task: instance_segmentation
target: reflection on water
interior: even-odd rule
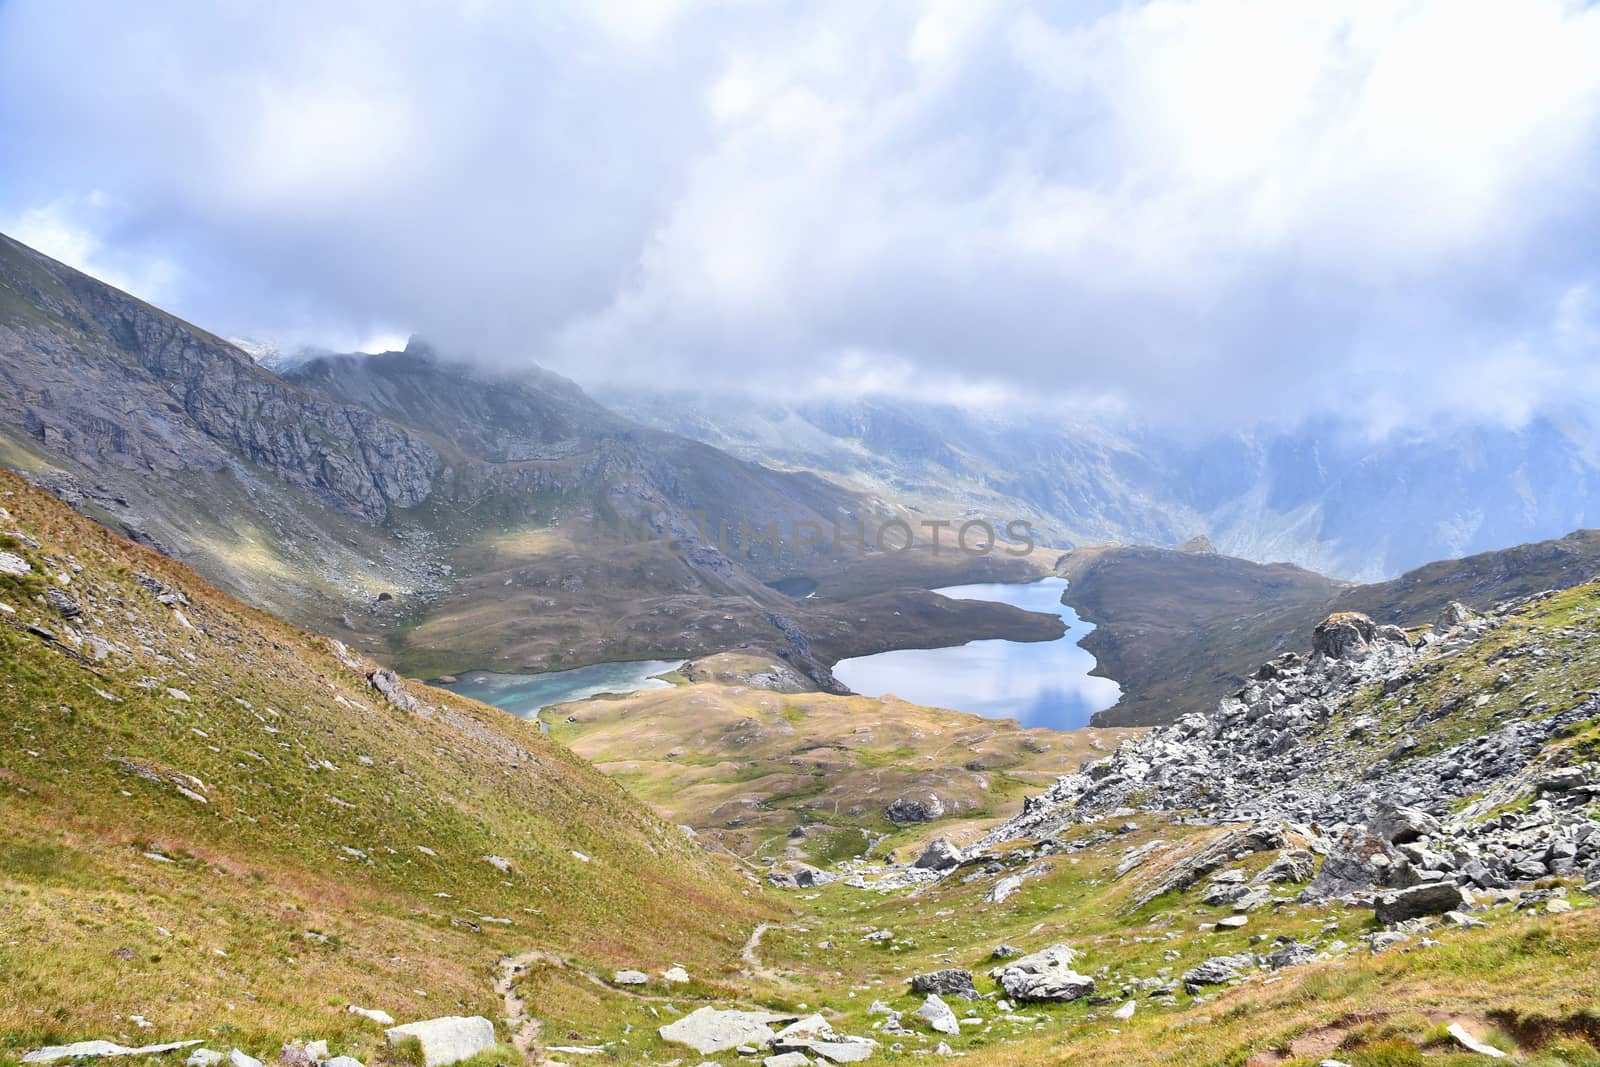
[[[997,718],[1015,718],[1025,726],[1072,729],[1087,725],[1091,714],[1117,703],[1121,689],[1114,680],[1089,676],[1095,658],[1076,643],[1094,629],[1059,600],[1068,583],[1062,578],[1047,578],[1033,583],[964,585],[934,590],[948,597],[1003,602],[1031,611],[1055,613],[1068,625],[1063,638],[1049,642],[981,641],[941,649],[893,651],[841,661],[834,668],[835,677],[856,692],[877,697],[889,693],[914,703],[964,711]]]
[[[441,686],[451,691],[503,709],[524,718],[536,719],[540,710],[549,706],[588,698],[605,693],[623,693],[666,687],[671,684],[652,676],[676,670],[682,662],[650,660],[599,664],[567,670],[534,674],[501,674],[485,671],[474,671],[461,676],[457,682]]]

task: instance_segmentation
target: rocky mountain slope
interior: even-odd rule
[[[166,558],[125,542],[14,478],[0,477],[0,694],[14,742],[0,756],[8,828],[0,857],[0,1058],[99,1037],[126,1048],[189,1042],[300,1067],[440,1063],[709,1062],[882,1062],[950,1051],[975,1064],[1421,1062],[1471,1047],[1502,1048],[1535,1064],[1595,1062],[1589,983],[1600,958],[1595,802],[1600,748],[1600,588],[1590,584],[1474,612],[1454,609],[1435,629],[1397,630],[1351,614],[1327,620],[1307,657],[1279,657],[1214,713],[1142,735],[1050,787],[971,848],[935,841],[908,851],[907,833],[790,890],[767,888],[721,864],[529,724],[395,677],[345,649],[236,604]],[[720,659],[688,687],[723,687],[730,709],[806,683],[766,661],[774,686],[752,694],[747,662]],[[421,1049],[391,1048],[382,1012],[402,1021],[455,1017]],[[798,729],[825,695],[795,693]],[[768,741],[755,762],[801,759]],[[942,746],[979,749],[966,724]],[[1001,729],[991,751],[1019,755]]]
[[[826,684],[826,664],[811,653],[811,631],[851,640],[837,613],[812,620],[821,606],[794,602],[765,583],[794,574],[913,572],[895,597],[852,611],[882,643],[896,611],[932,611],[936,598],[904,590],[971,578],[1041,573],[1036,562],[915,551],[893,561],[835,551],[830,531],[900,514],[892,504],[802,474],[777,472],[608,414],[570,384],[540,372],[490,374],[450,362],[423,347],[369,359],[320,357],[276,375],[231,344],[7,239],[0,242],[0,460],[112,527],[184,561],[253,604],[371,649],[416,672],[440,673],[481,666],[539,669],[607,659],[705,653],[748,641],[780,649]],[[957,606],[939,640],[1050,632],[1047,620]],[[776,525],[779,538],[741,537],[742,523],[758,533]]]
[[[1557,536],[1600,517],[1600,428],[1586,411],[1556,412],[1515,428],[1486,424],[1424,426],[1373,438],[1367,427],[1328,420],[1286,431],[1265,426],[1228,433],[1176,434],[1131,418],[1084,412],[990,409],[886,396],[842,400],[722,397],[678,390],[610,388],[602,399],[633,418],[709,442],[743,457],[824,474],[844,484],[900,493],[928,509],[959,516],[968,507],[1031,519],[1055,543],[1123,542],[1171,547],[1202,533],[1228,554],[1260,562],[1284,561],[1349,580],[1379,581],[1431,561]]]
[[[1064,599],[1098,627],[1082,644],[1096,655],[1099,670],[1122,684],[1123,700],[1095,718],[1103,726],[1170,722],[1188,713],[1209,711],[1216,701],[1237,687],[1259,663],[1285,651],[1306,649],[1305,637],[1321,619],[1333,611],[1358,611],[1380,622],[1409,626],[1432,621],[1449,602],[1493,603],[1547,589],[1574,586],[1600,573],[1600,531],[1577,531],[1563,538],[1429,564],[1387,582],[1359,585],[1335,582],[1287,565],[1259,565],[1207,551],[1168,550],[1115,545],[1091,546],[1072,552],[1057,567],[1072,581]]]
[[[1600,782],[1600,583],[1499,604],[1484,616],[1453,602],[1433,626],[1408,630],[1352,612],[1335,613],[1316,628],[1310,656],[1290,652],[1261,666],[1248,684],[1209,715],[1194,714],[1125,744],[1110,758],[1060,780],[1018,816],[990,833],[992,840],[1049,835],[1052,828],[1091,813],[1123,808],[1184,809],[1215,821],[1278,819],[1352,830],[1341,840],[1341,870],[1323,869],[1322,885],[1339,891],[1381,883],[1405,886],[1441,878],[1486,889],[1585,872],[1590,882],[1600,877],[1600,830],[1592,810]],[[1399,853],[1374,843],[1374,836],[1400,846]]]
[[[834,1033],[866,1035],[892,1054],[957,1053],[983,1064],[1113,1063],[1352,1064],[1515,1062],[1588,1065],[1600,1059],[1588,979],[1600,956],[1600,582],[1472,610],[1454,604],[1432,625],[1407,630],[1340,612],[1315,627],[1310,655],[1286,654],[1260,666],[1249,684],[1211,711],[1132,738],[1058,782],[968,847],[937,838],[918,851],[808,873],[790,893],[805,912],[754,942],[764,969],[801,988]]]
[[[545,977],[524,1018],[498,1030],[499,1040],[539,1043],[528,1019],[560,1020],[588,984],[579,971],[681,963],[708,980],[731,971],[738,944],[765,908],[747,896],[748,883],[532,725],[445,692],[404,682],[332,640],[311,635],[234,602],[167,558],[122,540],[9,474],[0,473],[0,685],[7,742],[0,751],[0,790],[6,822],[0,865],[0,1048],[34,1047],[96,1037],[131,1045],[204,1037],[263,1054],[293,1036],[324,1038],[366,1060],[383,1046],[383,1026],[347,1004],[407,1021],[450,1015],[507,1017],[494,983],[496,961],[535,948],[579,969]]]

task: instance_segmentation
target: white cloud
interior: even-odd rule
[[[95,228],[95,220],[110,209],[109,197],[95,189],[82,197],[65,197],[28,209],[8,218],[0,214],[0,230],[26,245],[77,268],[113,286],[157,304],[175,296],[177,271],[173,264],[157,256],[121,254],[121,250],[107,246]]]
[[[698,3],[416,6],[404,22],[369,0],[307,8],[202,10],[171,2],[85,19],[75,3],[11,2],[0,13],[0,147],[20,172],[0,197],[0,218],[49,210],[83,242],[72,254],[181,265],[168,287],[184,312],[227,332],[355,337],[403,323],[489,359],[538,359],[583,377],[654,375],[785,388],[846,379],[906,390],[965,381],[1038,399],[1071,393],[1183,418],[1363,411],[1377,424],[1423,408],[1518,419],[1545,402],[1596,389],[1590,300],[1600,268],[1591,239],[1600,215],[1593,179],[1600,143],[1600,8],[1562,0],[1262,4],[1240,0],[1170,0],[1091,7],[954,0],[915,7]],[[112,210],[79,210],[90,189],[106,189]]]

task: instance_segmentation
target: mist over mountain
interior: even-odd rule
[[[1279,430],[1264,418],[1258,427],[1200,436],[1112,415],[1033,412],[929,402],[882,395],[859,399],[790,401],[674,391],[612,388],[599,396],[631,417],[706,441],[747,458],[817,471],[850,485],[903,495],[958,516],[966,508],[1026,517],[1063,544],[1114,541],[1172,547],[1201,534],[1226,554],[1264,562],[1285,561],[1337,577],[1368,582],[1388,578],[1426,562],[1554,537],[1600,521],[1600,430],[1586,413],[1534,417],[1519,427],[1488,421],[1441,420],[1373,437],[1360,425],[1326,418]]]

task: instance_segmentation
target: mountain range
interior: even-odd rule
[[[6,238],[0,242],[0,460],[130,537],[190,563],[223,588],[287,618],[378,652],[413,673],[434,675],[474,668],[537,670],[610,660],[698,654],[746,644],[776,650],[828,685],[826,660],[911,643],[946,643],[982,637],[1055,637],[1057,625],[1002,606],[946,601],[919,590],[955,580],[1037,575],[1044,563],[1000,553],[983,558],[918,550],[893,556],[836,551],[830,531],[906,515],[899,504],[804,473],[777,471],[610,413],[570,383],[541,371],[494,372],[450,361],[422,344],[376,357],[319,356],[272,371],[232,344]],[[797,573],[819,578],[848,574],[853,604],[795,599],[768,584]],[[893,622],[909,614],[924,620],[921,633]]]
[[[1344,580],[1379,582],[1426,563],[1554,537],[1600,521],[1600,428],[1584,411],[1546,414],[1515,428],[1493,423],[1420,424],[1376,436],[1360,423],[1326,419],[1290,429],[1273,429],[1269,411],[1259,426],[1221,432],[1175,431],[1125,416],[1020,410],[876,395],[853,399],[730,398],[711,393],[612,386],[599,395],[608,405],[638,420],[705,441],[742,457],[793,469],[812,470],[851,486],[905,499],[956,517],[969,508],[1030,519],[1053,544],[1117,542],[1170,548],[1204,535],[1223,553],[1260,562],[1287,562]]]

